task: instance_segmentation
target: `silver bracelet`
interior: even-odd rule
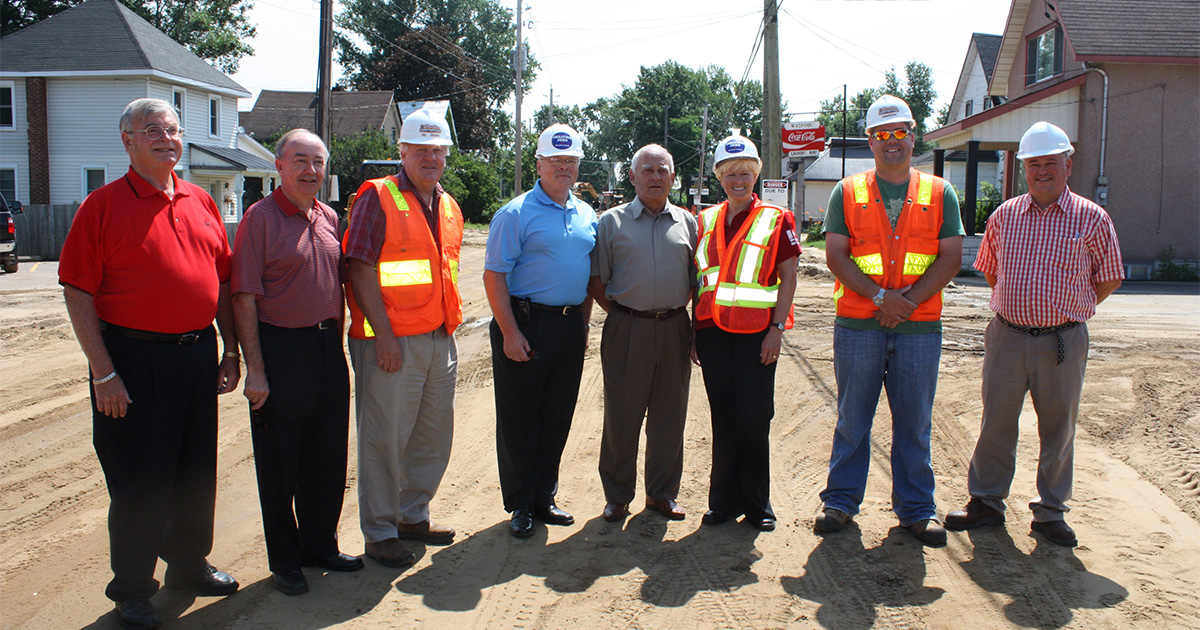
[[[117,377],[117,371],[113,370],[110,374],[98,379],[93,379],[92,381],[94,385],[100,385],[108,382]]]

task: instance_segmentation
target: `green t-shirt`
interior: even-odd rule
[[[859,319],[837,316],[834,323],[853,329],[888,331],[907,334],[919,334],[942,331],[941,321],[904,321],[893,329],[887,329],[879,325],[874,318]],[[944,185],[943,200],[943,223],[939,235],[939,239],[965,235],[960,212],[959,202],[953,186]],[[842,183],[838,182],[831,193],[822,231],[851,236],[844,217]],[[893,230],[894,230],[905,201],[908,189],[908,185],[893,185],[879,178],[875,178]]]

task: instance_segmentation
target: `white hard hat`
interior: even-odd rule
[[[911,110],[905,101],[893,95],[883,95],[874,101],[869,107],[866,118],[866,128],[869,132],[873,128],[880,125],[899,122],[904,122],[915,124]]]
[[[580,158],[584,156],[581,137],[577,131],[565,124],[558,123],[548,127],[539,135],[536,156],[540,158],[559,156],[571,156]]]
[[[444,116],[433,110],[427,109],[419,109],[409,114],[403,121],[399,141],[401,143],[420,145],[439,145],[448,146],[454,144],[451,139],[449,125]]]
[[[1075,151],[1066,133],[1060,128],[1048,122],[1040,121],[1035,123],[1025,132],[1020,141],[1017,158],[1023,160],[1036,157],[1065,153],[1069,156]]]
[[[738,158],[750,158],[756,160],[761,164],[756,145],[746,137],[739,135],[731,135],[720,142],[717,147],[714,158],[714,167],[724,161],[729,159]]]

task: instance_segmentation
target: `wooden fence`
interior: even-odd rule
[[[31,205],[25,205],[23,213],[13,215],[16,231],[17,242],[16,251],[19,256],[32,258],[36,260],[58,260],[65,239],[79,204],[49,205]]]

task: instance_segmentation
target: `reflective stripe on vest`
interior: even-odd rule
[[[381,287],[398,286],[410,286],[433,283],[430,260],[405,260],[403,261],[382,261],[378,263],[379,278]]]
[[[852,259],[864,274],[870,276],[881,276],[884,272],[882,254],[871,254],[866,256],[852,257]]]
[[[715,234],[715,223],[719,216],[718,205],[700,212],[700,227],[702,235],[696,248],[696,253],[698,285],[698,295],[706,293],[715,289],[719,278],[719,260],[716,265],[708,260],[709,245]]]
[[[930,266],[936,259],[937,255],[929,255],[911,252],[906,253],[903,271],[903,275],[923,275]],[[880,257],[880,263],[882,266],[882,260]]]

